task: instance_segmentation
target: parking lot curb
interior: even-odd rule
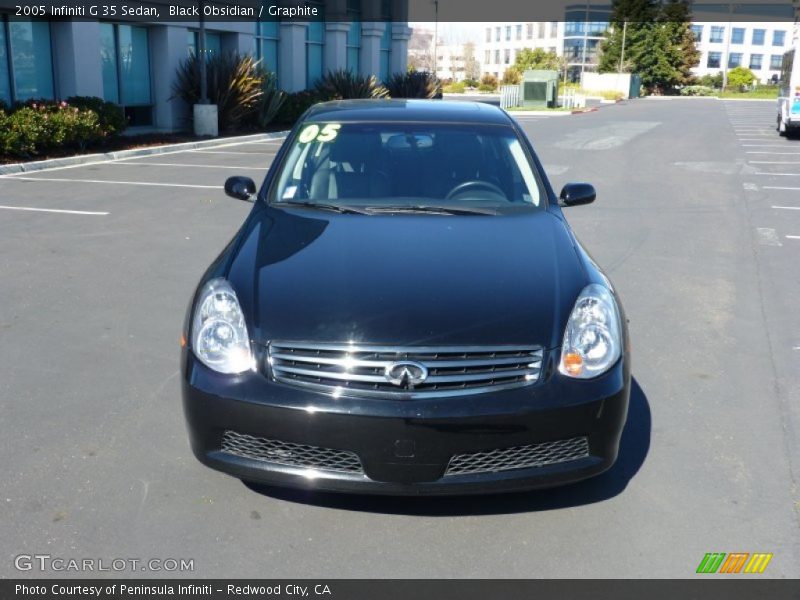
[[[163,145],[104,153],[81,155],[21,163],[14,163],[0,166],[0,176],[38,171],[61,167],[102,163],[120,159],[162,154],[179,151],[217,147],[270,140],[285,137],[289,130],[243,136],[238,136]]]

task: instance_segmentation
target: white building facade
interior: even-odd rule
[[[173,85],[178,67],[198,46],[198,22],[147,22],[18,20],[0,12],[0,101],[9,104],[34,98],[62,99],[72,96],[96,96],[120,105],[132,126],[147,126],[162,130],[177,130],[187,125],[188,107],[174,96]],[[327,71],[344,69],[363,74],[374,74],[381,80],[407,69],[408,41],[411,31],[407,23],[407,0],[327,0],[318,3],[319,11],[331,20],[310,22],[296,21],[254,22],[206,22],[206,48],[208,53],[235,51],[252,54],[261,60],[265,68],[277,73],[279,88],[292,92],[308,88]],[[334,20],[337,15],[344,17],[341,21]]]
[[[792,45],[792,24],[783,22],[698,22],[691,25],[697,41],[697,45],[701,53],[700,63],[693,71],[697,76],[714,75],[739,66],[749,68],[763,84],[779,79],[783,53]]]

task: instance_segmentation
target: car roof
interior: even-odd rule
[[[372,122],[426,122],[492,124],[510,126],[511,121],[507,114],[498,107],[480,102],[432,100],[386,99],[364,99],[362,100],[346,100],[326,102],[314,105],[306,115],[304,122],[346,121],[351,122],[363,121]]]

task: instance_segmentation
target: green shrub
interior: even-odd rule
[[[491,88],[492,91],[496,89],[498,85],[497,77],[490,73],[485,73],[481,79],[481,85],[487,88]]]
[[[419,71],[404,73],[398,73],[394,75],[385,83],[389,96],[393,98],[413,98],[432,99],[436,97],[439,91],[441,85],[436,76],[431,73]]]
[[[263,75],[258,66],[258,62],[249,55],[243,55],[236,52],[228,52],[212,55],[206,58],[207,90],[210,102],[217,105],[219,126],[222,131],[234,131],[258,110],[262,94]],[[173,89],[175,96],[180,98],[190,105],[197,104],[200,100],[200,73],[201,59],[193,53],[178,68],[176,79]]]
[[[487,84],[483,83],[480,83],[477,89],[481,92],[486,92],[490,93],[495,91],[497,87]]]
[[[685,96],[712,96],[715,92],[711,87],[703,85],[692,85],[683,87],[680,91],[680,95]]]
[[[75,96],[67,98],[66,102],[70,105],[77,108],[82,111],[89,110],[97,114],[99,125],[105,136],[112,136],[121,133],[126,129],[127,123],[122,108],[114,103],[105,101],[101,98],[86,96]]]
[[[379,84],[374,75],[361,75],[345,69],[334,71],[329,71],[314,84],[314,92],[321,100],[373,99],[386,97],[388,93],[385,87]]]
[[[520,83],[522,78],[521,73],[517,69],[509,68],[504,72],[503,79],[503,84],[508,85],[515,85]]]
[[[478,87],[480,82],[474,79],[468,78],[464,80],[465,85],[469,88],[476,88]]]
[[[287,94],[285,100],[276,114],[275,121],[280,124],[293,125],[308,108],[321,101],[319,97],[311,91],[307,90]]]
[[[727,85],[733,88],[742,89],[752,84],[756,77],[750,69],[740,66],[728,71]]]
[[[99,141],[104,135],[97,114],[90,110],[83,110],[70,106],[65,102],[47,101],[41,104],[34,102],[22,105],[11,112],[0,111],[0,153],[10,156],[24,158],[37,155],[54,149],[71,146],[83,149],[88,145]]]
[[[704,75],[698,79],[698,84],[702,86],[720,89],[722,87],[723,77],[722,73],[720,72],[714,75],[708,74]]]
[[[259,103],[257,113],[257,118],[258,126],[265,129],[277,116],[281,108],[286,101],[287,97],[286,93],[278,89],[277,84],[277,77],[275,73],[263,72],[262,94]]]
[[[464,82],[453,82],[443,87],[443,91],[446,93],[457,94],[464,94],[466,87]]]

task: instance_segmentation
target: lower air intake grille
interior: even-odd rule
[[[571,461],[589,456],[588,440],[585,436],[568,439],[515,447],[455,455],[450,460],[445,476],[480,473],[485,473],[545,466],[546,465]]]
[[[257,437],[228,430],[224,432],[222,443],[222,451],[241,457],[264,461],[280,465],[318,470],[362,474],[363,470],[359,457],[351,451],[332,449]]]

